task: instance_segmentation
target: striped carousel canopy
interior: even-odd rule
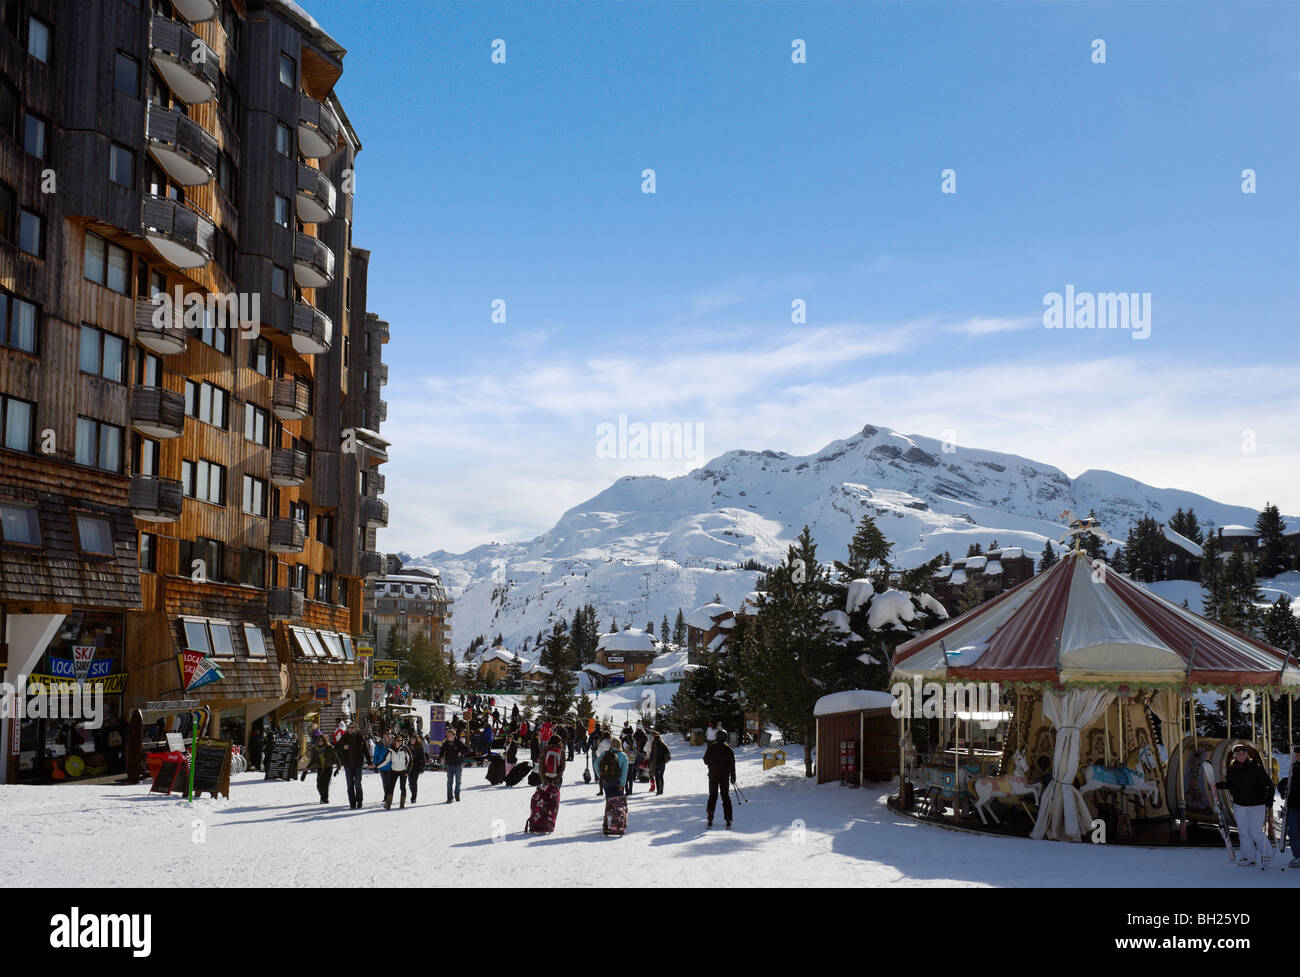
[[[1052,568],[956,618],[899,646],[894,657],[895,679],[942,678],[995,682],[1059,682],[1212,686],[1300,686],[1300,668],[1280,650],[1227,629],[1157,595],[1110,568],[1095,572],[1085,552],[1070,552]]]

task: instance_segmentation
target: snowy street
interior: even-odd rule
[[[194,803],[148,793],[148,785],[0,786],[0,884],[7,886],[498,886],[885,886],[1276,887],[1300,884],[1300,873],[1239,868],[1228,864],[1223,848],[1168,850],[1077,845],[973,835],[915,823],[886,810],[886,785],[859,790],[805,780],[797,749],[785,767],[765,772],[756,747],[737,750],[738,781],[751,803],[736,805],[734,829],[705,828],[706,773],[701,753],[672,735],[665,796],[650,796],[644,784],[630,797],[628,835],[618,839],[601,835],[602,800],[581,778],[581,760],[569,767],[555,834],[541,837],[522,833],[532,791],[525,783],[513,788],[489,786],[482,768],[466,768],[461,803],[445,805],[445,776],[431,771],[421,776],[419,804],[384,812],[378,775],[366,774],[364,810],[348,811],[343,774],[334,779],[329,807],[319,805],[312,774],[305,782],[264,781],[257,772],[233,777],[230,800],[202,798]]]

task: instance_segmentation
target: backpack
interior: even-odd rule
[[[598,772],[602,780],[611,780],[620,777],[620,766],[617,757],[617,753],[611,748],[600,759],[598,768]]]
[[[545,756],[545,776],[549,778],[557,777],[560,771],[561,757],[561,752],[557,749],[549,749]]]

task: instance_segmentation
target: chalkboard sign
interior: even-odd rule
[[[266,765],[266,775],[264,779],[281,780],[293,780],[297,777],[298,745],[296,740],[292,738],[278,738],[275,742],[271,755]]]
[[[220,793],[229,799],[230,764],[232,743],[228,741],[200,739],[194,755],[194,796],[210,792],[214,798]]]
[[[152,793],[170,794],[178,775],[184,768],[184,763],[176,760],[164,760],[159,767],[158,773],[150,789]],[[187,788],[183,785],[180,790],[184,791]]]

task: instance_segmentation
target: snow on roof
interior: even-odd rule
[[[945,579],[949,577],[953,571],[952,565],[943,565],[932,575],[936,579]]]
[[[608,676],[618,674],[622,674],[621,670],[596,663],[591,663],[583,666],[583,671],[588,671],[603,676]]]
[[[1006,547],[1001,550],[999,558],[1001,560],[1021,558],[1024,556],[1023,547]]]
[[[1166,540],[1181,548],[1190,554],[1198,558],[1203,556],[1203,552],[1200,546],[1193,541],[1185,537],[1173,530],[1166,524],[1162,524],[1161,528]]]
[[[845,609],[847,613],[851,614],[870,601],[874,594],[874,587],[870,580],[865,578],[860,578],[852,581],[849,586]]]
[[[820,716],[864,710],[889,709],[895,704],[895,698],[891,693],[871,690],[850,690],[827,695],[818,699],[814,707],[814,716]]]
[[[526,675],[540,674],[544,674],[548,675],[553,674],[553,670],[546,666],[537,663],[530,666],[522,673]]]
[[[1239,525],[1228,525],[1220,528],[1220,535],[1234,537],[1252,537],[1258,534],[1253,528]]]
[[[953,569],[950,579],[950,582],[955,585],[959,584],[963,584],[967,581],[965,570],[961,568]]]
[[[653,636],[646,632],[636,628],[630,628],[623,631],[602,635],[598,643],[598,650],[615,651],[647,651],[652,652],[656,650],[656,644]]]
[[[761,596],[759,591],[754,591],[747,594],[739,609],[739,613],[743,614],[747,616],[752,616],[758,614],[758,607]]]
[[[894,589],[890,589],[872,599],[868,615],[868,625],[871,630],[879,630],[887,626],[896,630],[908,630],[906,623],[915,620],[916,612],[909,593]]]
[[[717,619],[725,615],[733,615],[732,610],[725,605],[718,603],[710,603],[696,609],[690,613],[686,620],[686,624],[699,630],[708,631],[714,627]]]
[[[971,665],[980,658],[990,645],[986,642],[963,645],[955,649],[950,649],[946,651],[947,664],[965,667]]]
[[[728,636],[724,633],[718,633],[709,643],[707,647],[708,651],[713,652],[717,651],[726,641]]]
[[[483,653],[478,661],[485,662],[493,660],[499,660],[509,664],[514,662],[516,656],[512,653],[508,652],[504,647],[495,647]]]
[[[987,562],[987,556],[974,556],[966,558],[965,567],[968,570],[976,570],[983,569]]]
[[[1004,571],[1001,562],[996,559],[991,559],[986,564],[983,572],[987,575],[999,575]]]

